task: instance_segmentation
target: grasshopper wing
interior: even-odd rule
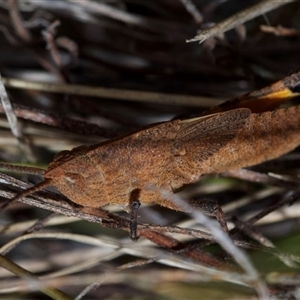
[[[182,120],[181,127],[174,141],[172,148],[172,152],[176,166],[183,173],[190,174],[197,170],[196,172],[203,172],[203,165],[205,160],[206,160],[232,140],[244,126],[246,121],[251,113],[250,109],[244,108],[236,109],[225,112],[192,119]]]

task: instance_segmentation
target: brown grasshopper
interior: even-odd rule
[[[205,174],[219,173],[254,165],[277,157],[292,150],[300,144],[300,106],[294,106],[265,112],[269,107],[276,106],[297,94],[296,88],[300,78],[299,72],[261,91],[252,93],[209,110],[207,114],[199,117],[182,120],[175,120],[150,125],[129,134],[91,146],[81,146],[69,151],[63,151],[57,154],[44,173],[44,181],[37,185],[18,194],[13,200],[18,200],[25,196],[48,186],[55,186],[58,190],[72,201],[84,207],[97,208],[110,204],[130,205],[134,200],[139,200],[143,203],[156,203],[174,210],[182,210],[180,206],[163,197],[160,190],[175,192],[184,185],[198,181]],[[151,184],[156,189],[148,189]]]

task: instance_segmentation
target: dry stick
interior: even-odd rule
[[[276,203],[275,204],[268,207],[267,207],[260,212],[255,215],[247,220],[247,224],[251,225],[255,223],[262,218],[272,212],[276,210],[285,205],[292,205],[295,201],[299,200],[300,196],[300,189],[298,188],[299,189],[295,189],[290,195]]]
[[[163,234],[153,231],[142,231],[141,234],[144,238],[146,238],[162,248],[168,249],[171,253],[178,254],[183,254],[186,258],[192,259],[205,265],[219,269],[227,270],[232,269],[232,266],[228,265],[228,263],[221,259],[217,257],[203,251],[199,249],[192,248],[186,249],[184,244],[171,236],[167,236]]]
[[[290,2],[294,2],[296,0],[287,0],[283,1],[273,0],[265,0],[249,8],[239,12],[226,19],[212,27],[201,31],[198,35],[191,39],[185,42],[193,42],[198,41],[201,43],[213,36],[215,36],[225,32],[237,26],[250,20],[267,12],[275,9]]]
[[[244,222],[239,219],[236,216],[233,221],[234,221],[235,226],[242,232],[244,233],[257,242],[265,247],[274,248],[275,246],[272,242],[255,229],[250,226],[249,225],[247,222]]]
[[[27,189],[13,198],[9,200],[0,206],[0,212],[2,211],[12,204],[20,200],[24,197],[28,195],[32,194],[46,187],[50,186],[50,185],[49,181],[45,180]]]
[[[4,36],[12,46],[19,46],[20,44],[19,42],[14,35],[10,32],[6,26],[2,25],[0,25],[0,30],[3,34]]]
[[[122,100],[127,101],[132,101],[156,103],[163,104],[192,106],[199,107],[210,107],[213,105],[220,105],[225,99],[206,97],[198,96],[182,95],[140,91],[123,89],[114,89],[99,87],[94,87],[82,85],[40,82],[11,78],[3,78],[3,82],[6,87],[22,89],[35,90],[47,92],[58,93],[73,95],[87,96]]]
[[[46,29],[42,31],[42,34],[47,44],[47,48],[49,51],[52,58],[55,63],[59,68],[61,71],[64,67],[64,66],[62,61],[57,47],[55,42],[56,28],[61,25],[59,20],[56,20],[49,25]]]
[[[28,289],[30,290],[34,289],[39,290],[53,299],[62,300],[72,300],[73,298],[59,290],[54,288],[45,287],[42,281],[36,276],[32,273],[16,264],[10,260],[9,260],[4,256],[0,254],[0,266],[18,276],[28,283]]]
[[[246,169],[240,169],[236,170],[231,170],[221,174],[223,176],[230,177],[246,181],[257,183],[266,184],[279,187],[281,188],[290,189],[298,189],[299,187],[299,183],[297,182],[287,181],[274,177],[270,176],[270,175]]]
[[[260,30],[266,33],[271,33],[275,35],[276,36],[299,36],[300,34],[300,30],[298,30],[294,28],[286,28],[279,25],[276,27],[269,26],[265,25],[260,25]]]
[[[292,191],[292,194],[276,203],[275,204],[263,209],[263,210],[251,218],[247,221],[247,225],[251,225],[268,214],[283,206],[287,204],[291,204],[297,200],[300,195],[299,182],[294,182],[286,181],[273,177],[266,174],[262,174],[254,171],[243,169],[235,170],[224,173],[225,175],[243,180],[246,180],[252,182],[267,184],[276,186],[287,189]],[[232,234],[236,232],[234,228],[231,232]]]
[[[21,199],[22,197],[40,190],[41,189],[45,187],[49,186],[49,183],[46,181],[44,181],[30,188],[29,188],[21,194],[17,195],[17,196],[9,200],[0,206],[0,212],[6,208],[10,205]],[[18,166],[6,164],[0,162],[0,169],[2,168],[7,170],[21,172],[29,174],[38,175],[43,175],[45,171],[44,169],[39,168],[22,166]]]
[[[49,213],[43,217],[38,219],[36,222],[25,231],[21,234],[23,235],[38,231],[40,231],[45,225],[49,220],[56,216],[56,213],[52,212]]]
[[[56,28],[60,25],[60,21],[56,20],[50,24],[46,29],[42,31],[42,34],[44,38],[47,45],[47,49],[49,50],[49,53],[58,69],[65,83],[69,83],[71,82],[70,77],[67,71],[66,65],[63,63],[56,41],[55,37],[56,33]]]
[[[7,0],[7,4],[8,3],[10,17],[12,21],[12,25],[13,25],[16,32],[21,39],[25,42],[30,42],[32,38],[32,37],[29,30],[23,25],[23,22],[21,17],[15,0]]]
[[[17,104],[13,105],[14,112],[18,118],[32,121],[37,123],[44,124],[61,129],[72,132],[85,135],[96,135],[107,138],[112,138],[125,132],[125,130],[119,129],[107,128],[101,127],[96,124],[90,123],[83,121],[66,117],[63,117],[59,115],[54,113],[50,113],[42,110],[24,106]],[[5,113],[3,106],[0,105],[0,113]]]
[[[2,169],[10,171],[14,171],[18,172],[23,173],[34,175],[44,175],[45,170],[41,168],[33,167],[29,167],[17,165],[14,165],[6,163],[1,163],[0,161],[0,169]]]
[[[33,152],[28,141],[24,136],[22,132],[21,127],[15,114],[12,105],[8,96],[5,88],[1,79],[1,74],[0,77],[0,96],[2,104],[4,110],[13,135],[18,141],[21,149],[25,156],[28,160],[33,162],[36,160],[34,156]]]

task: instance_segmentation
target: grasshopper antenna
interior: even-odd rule
[[[36,185],[21,192],[11,199],[6,202],[1,206],[0,207],[0,212],[2,211],[10,205],[15,202],[26,196],[42,189],[50,185],[50,180],[45,180],[40,183]],[[0,169],[4,169],[9,171],[13,171],[30,174],[35,175],[44,175],[45,171],[44,169],[34,167],[30,167],[14,165],[4,163],[0,162]]]
[[[51,185],[51,180],[45,180],[19,193],[14,197],[6,202],[1,206],[0,207],[0,212],[7,208],[8,206],[17,201],[28,195],[32,194],[46,187]]]

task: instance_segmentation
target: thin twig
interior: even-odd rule
[[[46,29],[42,31],[42,34],[47,44],[47,49],[48,49],[53,60],[58,68],[62,70],[64,68],[57,46],[55,42],[56,28],[61,25],[59,20],[56,20],[50,24]]]
[[[294,28],[286,28],[279,25],[276,27],[264,25],[260,25],[260,29],[264,32],[267,33],[271,33],[277,36],[299,36],[300,34],[300,30],[298,30]]]
[[[9,11],[12,23],[16,32],[20,38],[24,41],[28,43],[31,41],[32,37],[29,30],[25,27],[19,11],[15,0],[7,0],[9,7]]]
[[[43,217],[38,219],[37,221],[24,232],[23,233],[22,235],[28,234],[33,232],[40,231],[43,227],[44,229],[45,224],[56,215],[56,214],[52,212],[50,213],[49,213]]]
[[[280,201],[271,206],[267,207],[257,214],[251,217],[247,222],[249,224],[253,224],[265,216],[278,209],[285,205],[292,205],[295,201],[299,200],[300,196],[300,190],[298,187],[298,190],[294,190],[291,194],[287,196]]]
[[[299,183],[297,182],[287,181],[271,176],[267,174],[257,172],[250,170],[244,169],[241,169],[237,170],[232,170],[222,174],[223,175],[235,178],[242,180],[246,180],[246,181],[270,185],[287,189],[298,189],[299,185]]]
[[[239,12],[226,19],[210,28],[203,30],[197,35],[193,38],[186,41],[187,43],[192,42],[199,41],[200,44],[211,37],[218,35],[227,31],[256,17],[275,9],[281,6],[295,1],[296,0],[287,0],[283,1],[273,0],[265,0],[249,8]]]

